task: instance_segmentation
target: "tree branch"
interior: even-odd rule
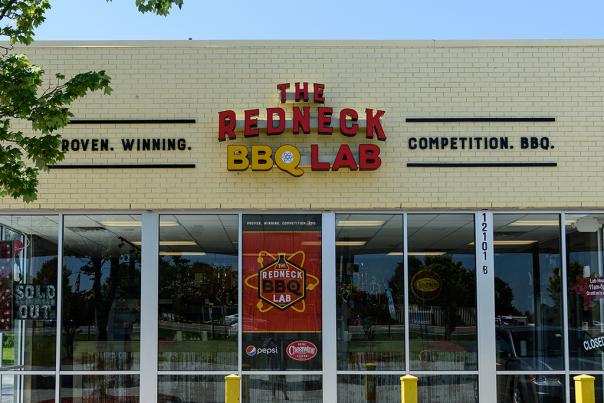
[[[0,13],[0,21],[4,18],[5,18],[8,13],[15,4],[16,4],[17,0],[9,0],[5,7],[4,7]]]

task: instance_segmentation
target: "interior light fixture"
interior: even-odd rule
[[[529,245],[539,242],[536,240],[495,240],[494,243],[495,246],[516,246]]]
[[[194,241],[160,241],[160,245],[163,246],[195,246],[198,244]],[[132,244],[139,246],[143,243],[140,241],[133,241]]]
[[[592,216],[585,216],[576,220],[575,227],[578,232],[587,233],[593,233],[598,231],[602,226],[598,219]]]
[[[381,226],[386,222],[383,220],[338,220],[336,226],[339,227],[377,227]]]
[[[198,244],[194,241],[185,241],[181,240],[179,241],[160,241],[160,245],[163,246],[194,246]]]
[[[163,251],[159,253],[162,256],[204,256],[207,254],[204,252],[196,252],[176,251],[173,252],[169,251]]]
[[[99,221],[100,224],[106,227],[142,227],[142,221],[136,221],[132,220],[130,221]],[[171,227],[178,226],[178,223],[175,221],[160,221],[160,227]]]
[[[109,227],[141,227],[143,222],[139,221],[100,221],[99,223],[104,226]]]
[[[365,241],[336,241],[336,246],[362,246],[366,245],[367,242]]]
[[[539,242],[536,240],[494,240],[494,245],[499,246],[515,246],[528,245]],[[475,242],[471,242],[467,245],[471,246],[474,246]]]
[[[561,222],[558,220],[518,220],[508,224],[511,226],[558,226]],[[577,220],[566,220],[566,225],[570,225],[574,224]]]
[[[442,251],[421,251],[417,252],[408,252],[408,255],[411,256],[441,256],[446,254],[448,252]]]
[[[408,252],[409,257],[410,256],[441,256],[446,254],[448,252],[442,251],[419,251],[417,252]],[[387,254],[390,256],[401,256],[405,254],[402,252],[391,252]]]

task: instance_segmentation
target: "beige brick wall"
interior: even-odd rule
[[[50,76],[59,71],[68,75],[93,69],[105,69],[112,76],[114,92],[111,96],[91,95],[72,108],[78,119],[148,119],[195,118],[196,125],[73,125],[61,131],[66,138],[109,138],[116,147],[115,152],[70,152],[63,163],[196,163],[196,169],[106,170],[55,170],[42,174],[38,201],[27,205],[7,198],[0,201],[3,209],[98,209],[309,208],[316,209],[465,208],[604,208],[604,149],[601,141],[604,128],[604,41],[458,42],[192,42],[38,43],[26,50],[34,62],[43,66]],[[337,133],[332,136],[286,134],[279,136],[221,142],[217,140],[218,112],[229,108],[241,113],[246,109],[279,106],[276,84],[299,81],[326,83],[326,105],[338,110],[346,106],[362,111],[367,107],[386,110],[382,123],[388,136],[387,142],[368,141],[359,135],[352,140]],[[306,149],[310,143],[319,143],[322,152],[334,154],[339,143],[353,144],[370,142],[381,146],[383,166],[375,172],[309,172],[297,179],[277,169],[269,172],[228,172],[226,168],[226,148],[228,144],[296,144]],[[508,136],[514,150],[468,150],[412,151],[406,146],[410,136]],[[124,153],[117,150],[122,137],[185,137],[192,150],[183,152]],[[405,117],[445,117],[450,116],[555,116],[555,123],[405,123]],[[557,168],[408,168],[405,163],[424,161],[457,162],[505,161],[558,162]],[[548,136],[555,148],[550,150],[522,150],[517,146],[520,136]]]

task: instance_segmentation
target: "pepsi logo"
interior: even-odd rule
[[[279,353],[278,348],[276,347],[270,347],[266,348],[262,347],[258,348],[252,345],[248,345],[245,350],[246,355],[250,357],[258,356],[263,355],[275,355]]]
[[[255,346],[251,345],[248,345],[246,348],[245,352],[248,356],[252,357],[256,355],[257,354],[257,350]]]

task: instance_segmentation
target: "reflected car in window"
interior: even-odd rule
[[[510,327],[496,327],[497,371],[523,371],[528,372],[553,371],[560,368],[562,364],[562,345],[563,335],[558,327],[510,326]],[[557,374],[534,374],[501,376],[498,382],[498,403],[563,403],[564,389],[564,383],[561,376]],[[549,354],[546,358],[539,356],[535,351],[543,351],[543,346]]]

